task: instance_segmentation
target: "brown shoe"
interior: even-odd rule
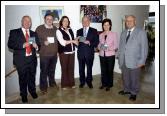
[[[64,87],[61,89],[66,90],[69,88]]]
[[[44,94],[42,95],[47,94],[47,90],[41,90],[41,93]]]
[[[104,89],[105,87],[104,86],[100,86],[99,89]]]
[[[74,89],[77,87],[75,86],[70,87],[73,89]]]

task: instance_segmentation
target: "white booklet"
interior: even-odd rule
[[[54,37],[47,37],[47,41],[50,43],[54,43],[55,41],[54,42]]]

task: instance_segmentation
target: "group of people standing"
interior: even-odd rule
[[[13,62],[18,72],[19,77],[20,95],[24,104],[28,102],[27,96],[28,94],[27,89],[33,98],[36,99],[38,96],[36,92],[36,88],[35,81],[37,61],[36,52],[40,53],[39,54],[40,60],[40,84],[39,86],[42,93],[46,95],[48,86],[53,87],[58,87],[55,80],[55,72],[58,55],[59,56],[61,67],[61,87],[64,91],[68,88],[75,88],[74,71],[75,52],[75,48],[77,48],[77,56],[79,64],[79,75],[80,83],[79,88],[83,88],[86,84],[91,90],[93,87],[93,83],[92,70],[94,58],[95,48],[99,50],[100,63],[101,69],[101,85],[98,89],[104,89],[108,92],[112,86],[113,88],[113,73],[115,62],[115,56],[117,51],[120,67],[122,71],[123,77],[123,90],[118,93],[122,95],[130,94],[130,100],[136,100],[136,96],[139,91],[139,86],[140,68],[145,64],[145,60],[147,56],[147,38],[145,32],[141,29],[136,27],[136,18],[132,15],[126,16],[126,23],[127,29],[121,33],[119,46],[118,43],[118,37],[117,33],[111,31],[112,27],[112,21],[109,19],[103,19],[102,26],[103,32],[99,35],[96,29],[90,27],[90,19],[86,16],[82,18],[82,22],[83,28],[77,30],[76,39],[70,25],[70,19],[66,16],[62,17],[59,23],[59,28],[56,28],[53,24],[54,17],[50,14],[46,14],[44,18],[44,24],[37,27],[35,32],[31,31],[30,28],[32,23],[30,16],[22,16],[22,27],[17,29],[11,30],[9,35],[8,46],[9,48],[14,50],[13,57]],[[28,40],[34,38],[34,42],[30,43]],[[87,71],[85,75],[85,65],[87,67]]]

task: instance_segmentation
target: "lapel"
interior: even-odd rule
[[[80,36],[83,36],[83,29],[82,27]]]
[[[31,30],[28,31],[30,31],[29,34],[30,32],[30,37],[33,37],[33,34]]]
[[[137,31],[136,27],[135,27],[131,35],[130,36],[129,40],[128,41],[136,38],[133,36],[135,36],[137,32]]]
[[[126,45],[126,39],[127,35],[127,31],[128,30],[124,31],[122,40],[124,45]]]
[[[89,26],[89,29],[87,33],[87,37],[89,37],[91,33],[91,28]]]
[[[20,36],[20,40],[21,38],[23,42],[26,42],[26,40],[23,32],[21,28],[19,30]]]
[[[130,41],[134,39],[135,39],[135,34],[136,36],[137,31],[136,27],[135,27],[129,38],[127,43],[126,42],[126,41],[128,30],[126,30],[123,36],[124,40],[123,38],[123,42],[125,45],[128,44],[129,42]]]

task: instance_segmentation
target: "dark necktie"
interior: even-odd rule
[[[128,31],[128,34],[126,38],[126,44],[130,36],[131,31]]]

